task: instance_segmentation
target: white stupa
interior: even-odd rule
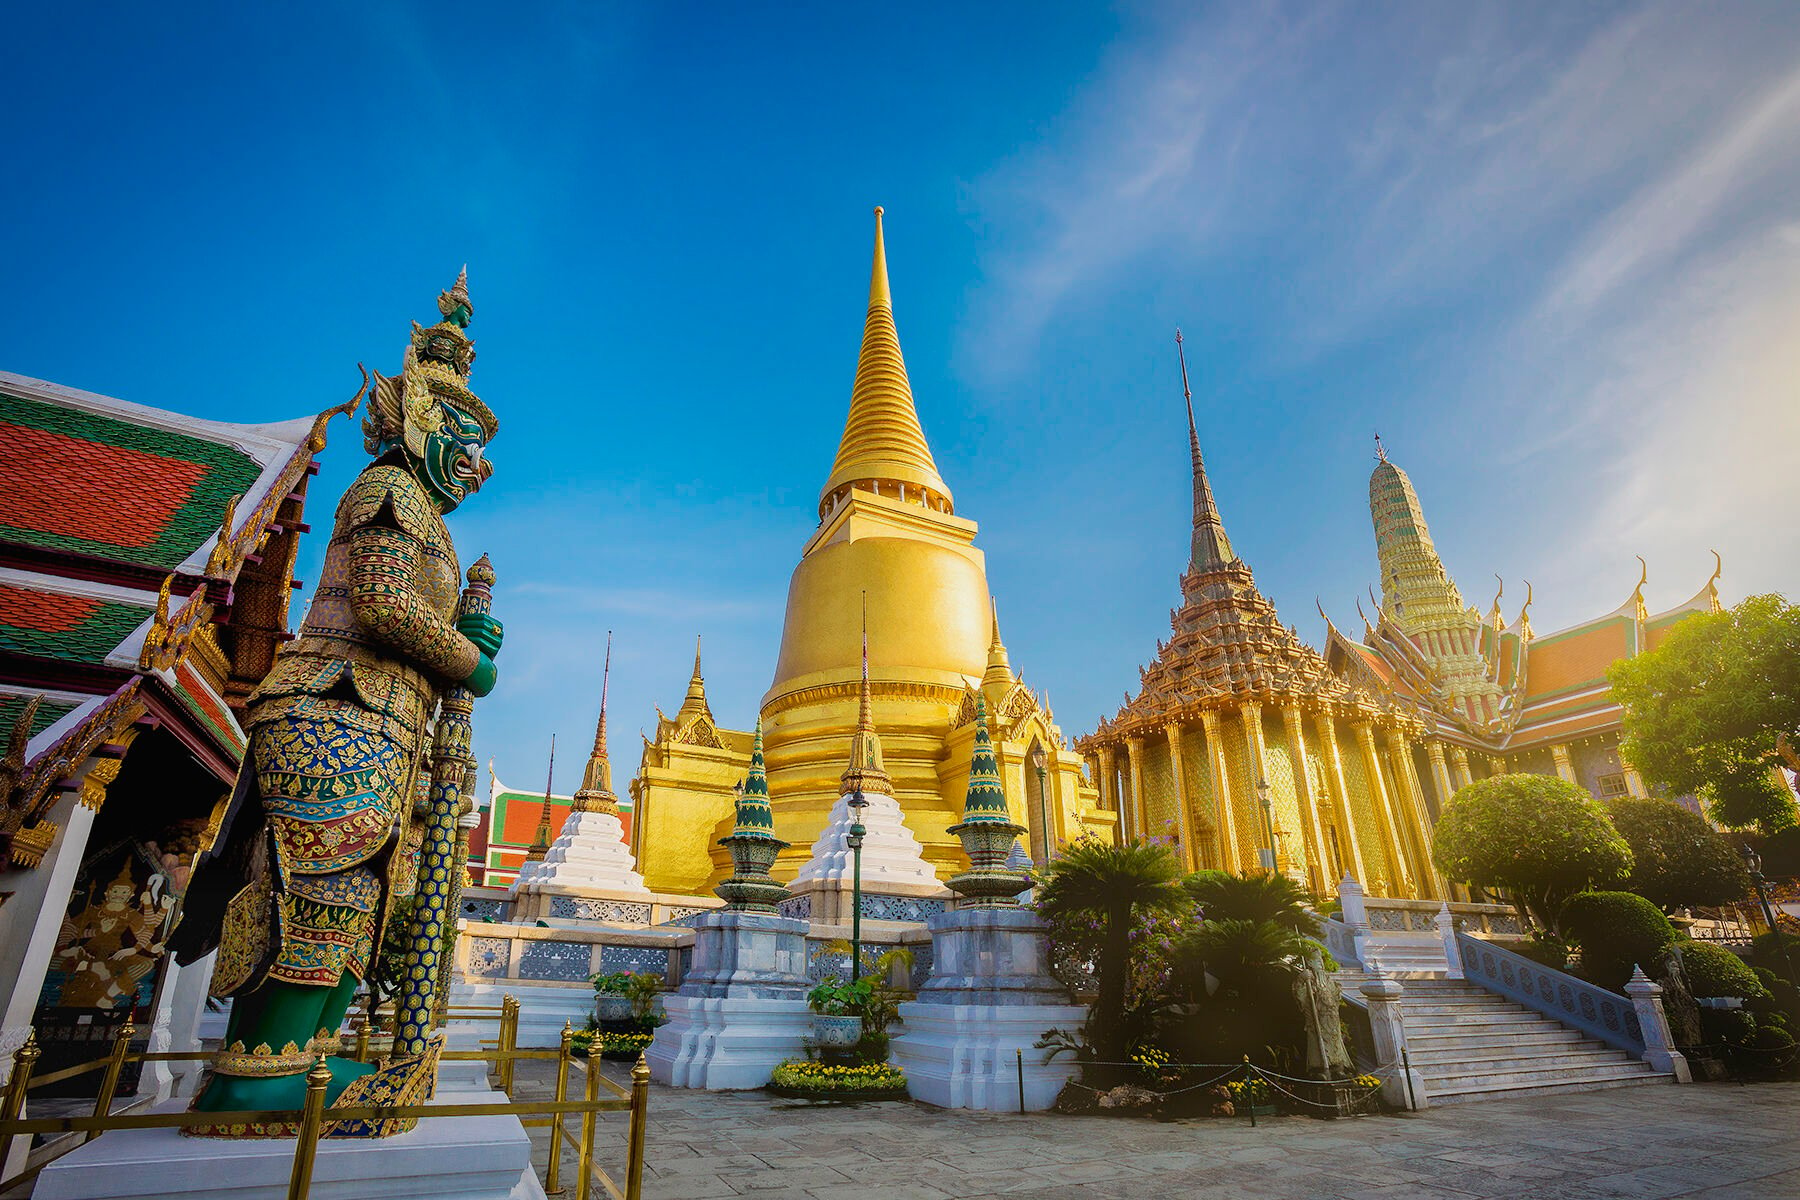
[[[570,813],[553,842],[548,840],[548,808],[537,839],[511,888],[511,896],[565,894],[594,897],[650,894],[625,841],[616,797],[612,787],[606,736],[606,696],[610,670],[610,636],[609,632],[600,709],[594,745],[587,764],[581,788],[575,793]]]
[[[847,766],[840,778],[840,794],[831,811],[827,825],[812,846],[810,858],[799,871],[790,889],[795,896],[811,895],[810,916],[815,921],[848,920],[855,857],[848,843],[850,828],[858,819],[855,799],[863,800],[860,819],[865,831],[861,857],[861,884],[865,897],[878,895],[938,899],[950,896],[923,855],[920,843],[908,828],[883,763],[880,740],[873,723],[868,660],[868,637],[864,631],[860,711]]]

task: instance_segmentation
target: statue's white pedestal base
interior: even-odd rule
[[[460,1117],[422,1120],[414,1131],[386,1139],[327,1139],[319,1143],[309,1200],[544,1200],[544,1192],[532,1168],[530,1140],[517,1117]],[[33,1200],[163,1200],[172,1196],[208,1200],[286,1200],[296,1143],[283,1139],[218,1139],[187,1137],[172,1128],[112,1131],[47,1166],[36,1183]],[[505,1103],[504,1095],[485,1090],[440,1090],[437,1103]],[[181,1111],[187,1102],[173,1100],[154,1111]]]
[[[693,962],[679,991],[664,1000],[668,1023],[659,1028],[645,1055],[654,1080],[672,1086],[718,1090],[757,1088],[767,1084],[774,1067],[785,1059],[802,1057],[811,1021],[805,997],[811,985],[804,975],[806,922],[760,913],[720,910],[697,919]]]
[[[1086,1017],[1085,1007],[1069,1003],[1067,993],[1048,973],[1043,960],[1043,925],[1031,911],[1019,908],[969,908],[948,911],[928,922],[933,935],[933,969],[918,998],[899,1007],[904,1030],[892,1041],[890,1059],[905,1070],[911,1097],[945,1107],[1017,1112],[1021,1105],[1021,1053],[1023,1068],[1022,1105],[1028,1112],[1050,1108],[1063,1085],[1077,1073],[1076,1064],[1065,1055],[1050,1063],[1034,1044],[1051,1028],[1078,1030]]]

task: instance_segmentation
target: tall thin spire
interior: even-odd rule
[[[859,712],[857,726],[853,734],[848,763],[840,778],[840,796],[854,792],[892,794],[891,779],[885,771],[882,748],[872,715],[872,692],[869,673],[869,644],[866,593],[863,602],[862,625],[862,655]]]
[[[984,690],[992,685],[1004,688],[1013,682],[1008,654],[1002,640],[998,622],[997,601],[990,595],[990,606],[992,615],[991,638],[987,659],[987,666],[981,681]]]
[[[1236,560],[1217,508],[1205,469],[1198,439],[1182,335],[1177,328],[1175,339],[1177,344],[1190,438],[1193,498],[1192,534],[1189,573],[1196,573],[1224,565]]]
[[[701,664],[701,636],[697,635],[693,667],[685,696],[677,714],[677,720],[684,722],[696,716],[704,716],[711,720],[710,707],[706,696]]]
[[[882,209],[877,206],[868,310],[848,416],[830,477],[821,492],[820,511],[822,518],[842,489],[857,485],[890,497],[945,511],[953,510],[949,492],[937,470],[918,417],[894,321],[882,223]]]
[[[546,789],[539,822],[533,842],[527,853],[527,861],[542,861],[549,850],[553,834],[551,824],[553,819],[552,796],[554,773],[555,733],[552,737],[546,783]]]
[[[612,633],[609,629],[603,671],[602,693],[594,743],[585,771],[581,788],[575,793],[573,806],[576,811],[600,811],[617,812],[617,798],[612,789],[606,722]]]

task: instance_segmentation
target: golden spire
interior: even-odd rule
[[[580,812],[607,812],[617,815],[617,798],[612,789],[607,741],[606,715],[612,633],[609,629],[603,672],[602,694],[594,744],[585,770],[582,785],[574,795],[573,810]]]
[[[1718,551],[1713,549],[1712,553],[1715,560],[1715,571],[1709,579],[1705,588],[1708,598],[1708,611],[1715,614],[1724,610],[1719,595],[1718,584],[1723,572],[1722,559]]]
[[[863,600],[860,699],[857,727],[853,735],[848,765],[840,777],[840,796],[855,792],[892,794],[891,779],[885,771],[881,744],[873,722],[869,662],[866,593]]]
[[[544,801],[534,841],[527,854],[527,861],[543,861],[549,848],[553,834],[551,824],[553,818],[552,795],[554,771],[555,737],[553,732],[551,745]]]
[[[701,637],[697,635],[693,669],[685,696],[676,716],[677,724],[684,724],[690,719],[696,716],[704,716],[710,721],[712,717],[706,696],[701,667]]]
[[[1193,479],[1193,523],[1189,572],[1196,573],[1225,565],[1235,559],[1207,477],[1198,440],[1181,331],[1177,329],[1176,338],[1190,437],[1190,450]]]
[[[885,494],[943,511],[954,511],[950,493],[938,473],[918,417],[900,346],[892,309],[881,217],[883,209],[877,208],[869,303],[849,413],[830,477],[822,490],[820,504],[821,519],[842,489],[861,483]]]
[[[1013,682],[1007,650],[1002,641],[998,623],[997,602],[990,596],[990,604],[992,612],[992,631],[986,670],[980,683],[984,689],[992,685],[1004,688]]]

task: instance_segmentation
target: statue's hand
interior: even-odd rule
[[[484,697],[491,693],[497,682],[497,669],[491,657],[487,653],[482,653],[475,669],[464,683],[476,697]]]
[[[469,613],[457,618],[457,630],[474,643],[483,654],[490,658],[496,657],[503,642],[503,625],[487,614]]]

